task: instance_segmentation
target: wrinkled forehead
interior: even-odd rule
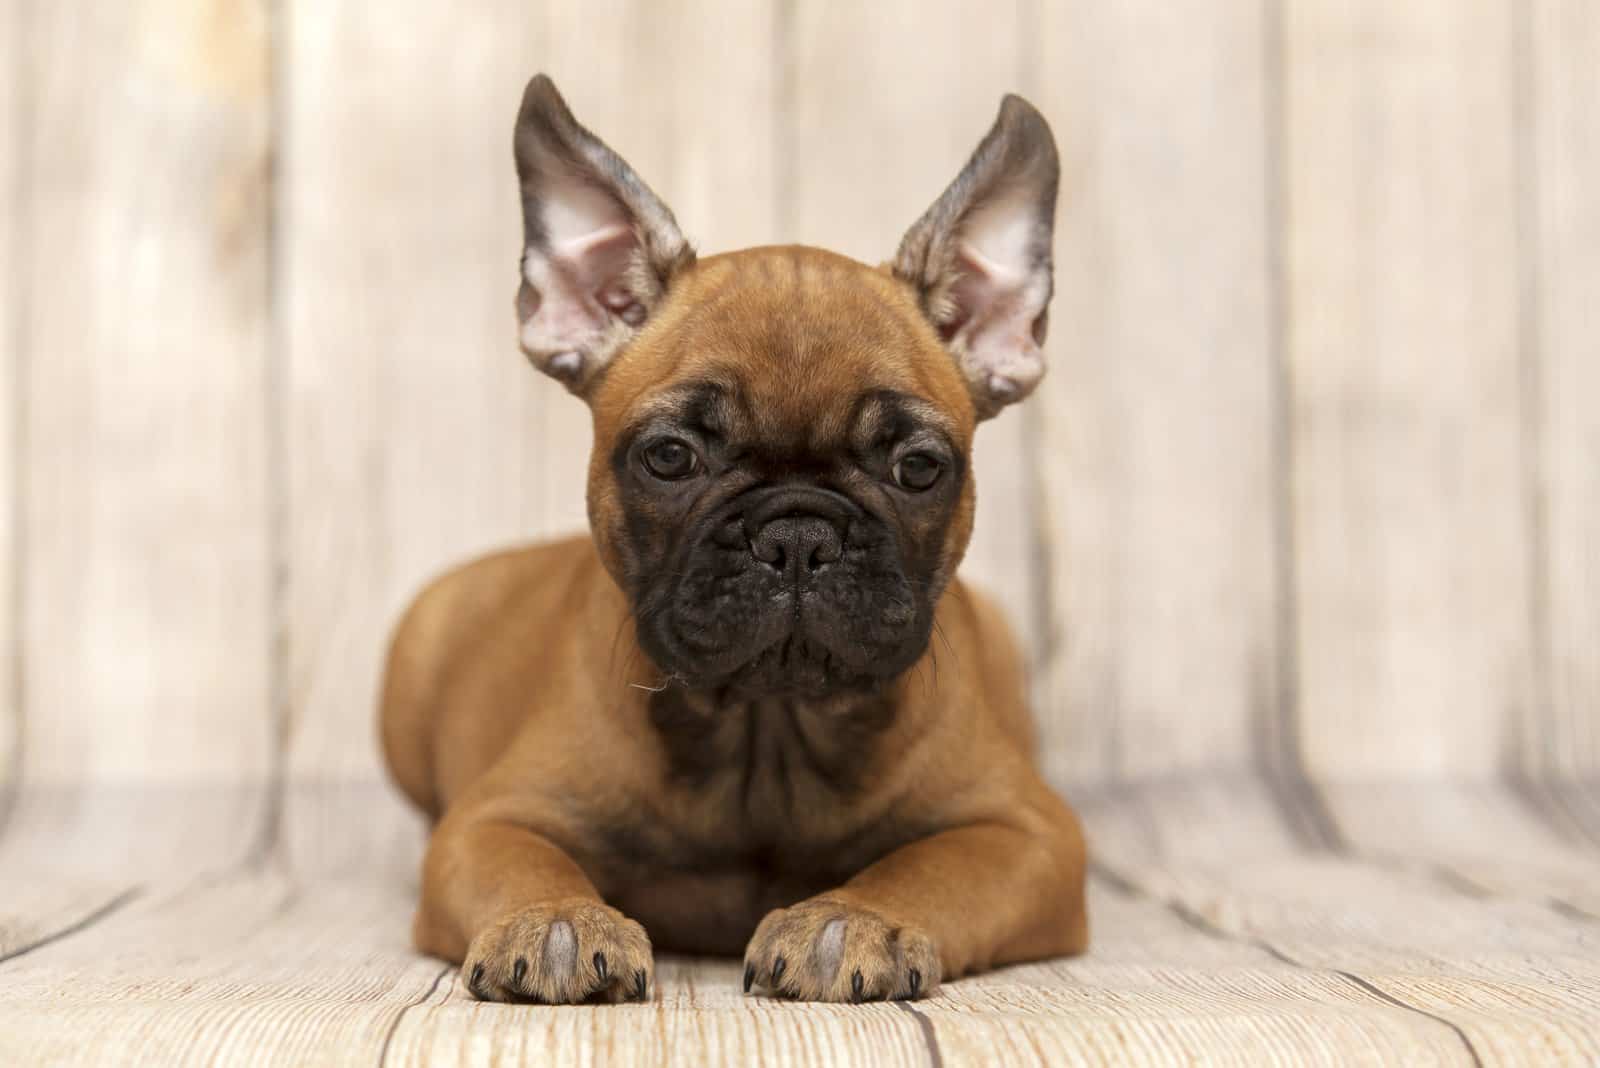
[[[808,410],[776,407],[759,392],[753,393],[731,379],[698,379],[673,384],[642,399],[632,410],[621,431],[624,439],[669,430],[685,430],[747,448],[770,459],[820,458],[842,454],[864,454],[882,446],[906,440],[937,440],[954,449],[965,448],[960,424],[925,398],[893,389],[871,388],[839,393]]]
[[[599,401],[617,434],[663,417],[704,422],[707,429],[731,440],[760,441],[770,446],[824,450],[851,442],[868,428],[915,423],[937,429],[958,449],[969,443],[973,419],[969,399],[956,367],[904,288],[886,274],[834,254],[799,248],[754,250],[704,261],[683,281],[658,317],[610,370]]]

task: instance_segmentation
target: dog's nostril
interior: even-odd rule
[[[776,524],[769,523],[756,532],[749,540],[750,551],[757,560],[781,568],[784,557],[784,549],[782,535]]]
[[[813,546],[808,558],[808,565],[811,570],[816,570],[822,565],[836,561],[840,558],[842,550],[839,538],[831,525],[827,525],[827,534]]]

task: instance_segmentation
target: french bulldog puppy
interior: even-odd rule
[[[466,985],[480,999],[553,1003],[648,998],[654,950],[745,956],[745,985],[796,999],[847,1001],[928,997],[945,977],[1086,948],[1085,849],[1076,818],[1036,771],[1020,656],[997,609],[954,577],[972,530],[975,489],[970,460],[975,424],[1026,396],[1041,377],[1059,163],[1048,124],[1028,102],[1010,95],[970,161],[880,268],[807,246],[763,247],[698,259],[668,209],[625,162],[576,121],[549,78],[528,84],[514,131],[526,237],[516,304],[523,352],[593,410],[587,497],[592,536],[511,550],[469,564],[432,583],[407,611],[392,640],[380,717],[387,762],[400,787],[433,821],[413,937],[420,950],[462,965]]]

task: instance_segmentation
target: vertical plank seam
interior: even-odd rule
[[[1287,35],[1284,29],[1284,0],[1263,0],[1261,19],[1264,73],[1263,140],[1267,293],[1267,373],[1269,377],[1272,499],[1274,534],[1274,609],[1277,675],[1270,698],[1258,702],[1256,714],[1257,761],[1293,835],[1306,844],[1339,852],[1344,846],[1343,836],[1330,808],[1305,765],[1300,733],[1301,689],[1297,542],[1294,505],[1293,375],[1290,363],[1289,323],[1292,313],[1286,244],[1292,211],[1288,185],[1290,137],[1286,96]]]
[[[257,869],[280,858],[289,741],[287,591],[288,456],[286,366],[289,334],[284,298],[284,241],[287,193],[282,180],[286,148],[288,72],[284,46],[290,15],[287,0],[264,0],[267,7],[268,125],[266,217],[266,267],[263,297],[267,313],[267,342],[264,396],[266,436],[265,509],[267,525],[267,698],[271,751],[264,788],[264,813],[248,865]]]
[[[26,681],[24,625],[26,604],[24,586],[27,553],[25,512],[28,484],[26,473],[27,353],[30,341],[26,315],[31,288],[26,267],[33,241],[31,215],[26,209],[31,200],[31,80],[20,60],[29,5],[19,4],[12,9],[13,32],[7,50],[6,75],[15,79],[11,100],[12,164],[15,170],[11,197],[3,209],[12,216],[12,264],[7,291],[4,295],[12,314],[10,337],[6,339],[12,353],[9,444],[12,465],[7,484],[12,531],[6,568],[11,585],[4,610],[12,627],[5,661],[11,665],[9,677],[4,680],[11,709],[9,765],[5,770],[5,788],[0,791],[0,836],[4,833],[19,802],[24,761]]]
[[[1538,116],[1535,98],[1535,62],[1531,3],[1512,3],[1511,63],[1516,211],[1517,327],[1520,403],[1520,436],[1528,596],[1529,658],[1525,708],[1521,709],[1509,742],[1508,771],[1520,777],[1535,767],[1542,773],[1552,770],[1548,749],[1551,734],[1548,730],[1552,706],[1550,622],[1548,594],[1548,506],[1545,484],[1543,327],[1538,298],[1540,282]]]
[[[1533,815],[1571,843],[1600,844],[1600,833],[1591,827],[1564,790],[1552,745],[1555,734],[1554,656],[1551,632],[1548,495],[1545,479],[1547,455],[1543,321],[1539,301],[1543,249],[1539,236],[1541,181],[1538,156],[1540,128],[1535,88],[1538,66],[1531,4],[1513,4],[1511,47],[1512,51],[1517,308],[1519,439],[1526,549],[1529,658],[1525,708],[1520,709],[1516,728],[1505,741],[1501,776]]]
[[[1091,874],[1125,896],[1146,900],[1158,904],[1192,929],[1216,939],[1251,946],[1286,965],[1302,971],[1334,975],[1368,995],[1392,1006],[1435,1022],[1449,1029],[1459,1041],[1472,1064],[1478,1068],[1483,1068],[1483,1060],[1471,1038],[1461,1026],[1444,1016],[1406,1001],[1389,993],[1356,973],[1335,967],[1317,967],[1298,960],[1259,935],[1232,931],[1215,923],[1180,900],[1167,898],[1152,892],[1129,877],[1106,866],[1103,861],[1091,861]]]
[[[1052,545],[1047,510],[1040,505],[1047,491],[1040,447],[1044,440],[1045,409],[1037,404],[1020,405],[1017,416],[1022,420],[1023,455],[1017,459],[1023,468],[1024,502],[1029,512],[1023,519],[1031,540],[1028,545],[1029,599],[1024,646],[1027,659],[1030,706],[1036,710],[1044,705],[1037,697],[1054,689],[1043,684],[1052,677],[1058,645],[1052,601],[1054,595]],[[1017,0],[1017,75],[1019,91],[1030,98],[1037,96],[1039,85],[1041,16],[1038,0]]]

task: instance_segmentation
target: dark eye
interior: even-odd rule
[[[697,464],[696,454],[686,443],[677,439],[664,439],[651,445],[644,451],[643,458],[644,465],[651,474],[662,480],[678,480],[686,477],[695,471]]]
[[[925,491],[935,484],[943,470],[943,464],[935,457],[926,453],[911,453],[901,459],[894,467],[893,474],[896,482],[904,489],[915,492]]]

